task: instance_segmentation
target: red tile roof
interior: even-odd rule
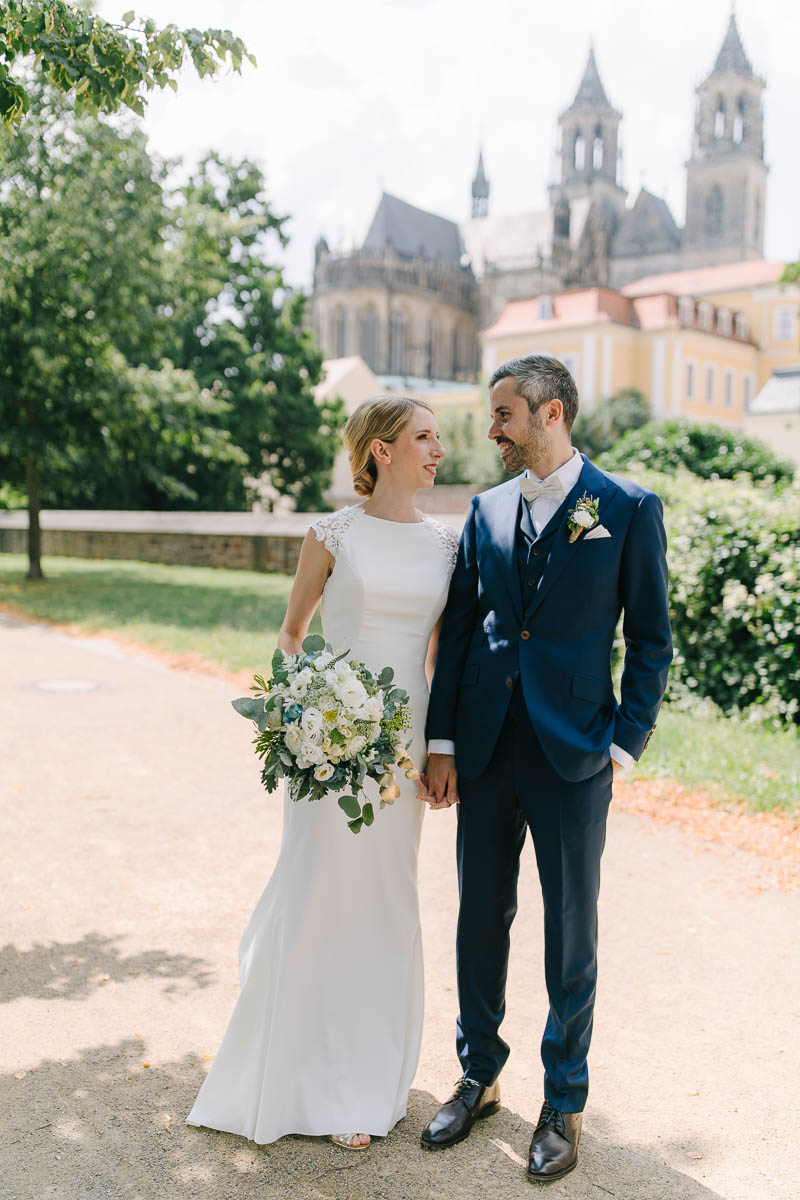
[[[702,295],[715,292],[724,292],[750,288],[778,282],[786,263],[761,260],[751,260],[742,262],[700,268],[644,277],[622,288],[624,296],[633,297],[663,293],[678,295]]]

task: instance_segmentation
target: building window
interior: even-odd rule
[[[720,238],[723,231],[723,209],[724,205],[722,188],[716,183],[712,188],[706,200],[706,233],[709,238]]]
[[[715,114],[714,123],[714,139],[719,140],[724,137],[725,127],[725,115],[723,98],[719,97]]]
[[[390,322],[390,341],[389,374],[402,375],[405,371],[405,355],[406,323],[403,314],[394,313]]]
[[[778,341],[794,341],[798,333],[798,309],[793,306],[781,306],[774,309],[774,339]]]
[[[734,403],[735,372],[726,368],[724,376],[724,404],[726,408],[732,408]]]
[[[757,192],[755,196],[754,207],[753,232],[753,241],[757,247],[761,241],[761,203],[759,194]]]
[[[347,335],[347,312],[342,308],[337,309],[336,324],[336,330],[335,353],[336,357],[341,358],[346,357]]]
[[[745,314],[741,313],[737,313],[734,320],[735,332],[737,337],[743,340],[747,340],[749,336],[749,323]]]
[[[539,317],[542,319],[549,319],[553,317],[553,305],[552,296],[546,295],[539,298]]]
[[[696,376],[697,378],[696,364],[689,360],[686,364],[686,398],[690,400],[696,399]]]
[[[373,371],[377,370],[377,350],[378,318],[376,309],[371,306],[362,313],[360,327],[360,349],[361,357]]]
[[[584,138],[581,133],[577,133],[574,142],[574,154],[573,156],[574,166],[577,171],[581,172],[585,169],[586,147]]]
[[[697,309],[698,323],[701,328],[708,331],[713,331],[713,307],[708,301],[701,301],[698,305]]]
[[[743,375],[742,386],[742,398],[744,410],[748,412],[753,398],[754,384],[753,377],[750,373]]]
[[[744,98],[740,97],[737,104],[733,127],[733,140],[735,144],[740,145],[744,138],[744,132],[745,124],[744,119],[745,109]]]
[[[705,371],[705,376],[704,399],[707,404],[714,404],[716,399],[716,368],[713,366],[706,366]]]
[[[575,380],[577,376],[579,368],[579,356],[574,353],[560,354],[560,360]]]
[[[602,170],[604,158],[604,145],[602,132],[602,128],[598,126],[595,132],[593,143],[593,147],[592,162],[593,170],[598,171]]]
[[[679,318],[682,323],[689,325],[693,325],[695,320],[695,305],[693,299],[688,296],[681,296],[678,303],[679,311]]]
[[[724,308],[720,308],[717,312],[717,328],[720,333],[730,336],[732,331],[732,314],[730,309]]]
[[[459,340],[457,327],[454,327],[452,333],[452,342],[451,353],[452,371],[451,378],[456,379],[459,367]]]

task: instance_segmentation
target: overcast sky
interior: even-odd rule
[[[347,246],[364,234],[382,189],[457,221],[469,215],[470,185],[481,143],[491,187],[490,214],[513,213],[546,206],[546,184],[552,180],[556,117],[573,99],[593,38],[600,73],[611,103],[622,112],[623,172],[631,203],[642,184],[666,198],[679,224],[684,218],[685,172],[693,123],[694,87],[710,72],[731,14],[729,0],[678,0],[656,6],[637,0],[485,0],[224,0],[100,0],[99,13],[114,20],[130,7],[164,25],[230,27],[258,58],[258,67],[201,81],[188,70],[177,93],[154,94],[145,121],[153,152],[192,161],[209,148],[256,159],[265,170],[272,207],[291,216],[285,263],[289,282],[309,287],[315,238],[324,233],[332,247]],[[769,174],[765,257],[797,258],[800,252],[800,5],[794,0],[738,0],[737,17],[744,46],[757,72],[766,78],[765,135]]]

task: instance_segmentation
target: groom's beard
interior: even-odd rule
[[[498,448],[504,444],[511,446],[503,461],[503,465],[506,471],[513,472],[529,469],[536,470],[536,464],[546,459],[551,447],[546,432],[544,422],[538,409],[535,413],[530,414],[525,439],[516,441],[503,437],[496,439]]]

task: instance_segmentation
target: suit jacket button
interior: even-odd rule
[[[505,684],[507,688],[512,688],[514,684],[514,681],[512,677],[507,677],[505,680]]]
[[[535,545],[532,552],[534,556],[538,556],[542,554],[544,547]]]
[[[530,632],[526,629],[521,631],[520,636],[521,639],[527,641],[531,636]]]

